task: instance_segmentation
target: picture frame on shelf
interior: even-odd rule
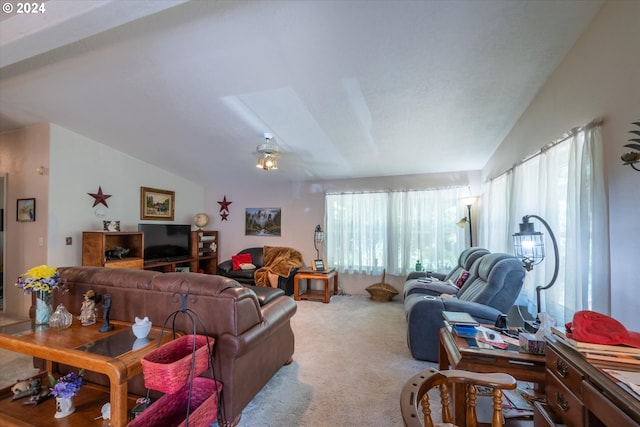
[[[175,272],[190,272],[190,267],[186,266],[182,267],[175,267]]]
[[[103,229],[104,231],[113,232],[117,232],[121,231],[120,225],[120,221],[118,220],[115,221],[111,220],[104,220],[103,223]]]
[[[175,192],[173,191],[159,189],[146,187],[140,187],[140,216],[141,220],[150,220],[173,221],[174,219],[175,205]]]
[[[16,212],[16,220],[19,222],[35,222],[36,218],[36,198],[26,198],[24,199],[17,199]]]

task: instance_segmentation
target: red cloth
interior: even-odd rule
[[[567,337],[583,342],[608,345],[618,345],[622,344],[638,348],[640,348],[640,333],[629,331],[618,321],[611,317],[597,312],[586,310],[575,312],[572,322],[565,324]]]
[[[243,253],[245,254],[240,254],[232,256],[232,269],[235,270],[239,270],[241,264],[250,263],[252,263],[252,257],[250,253]]]

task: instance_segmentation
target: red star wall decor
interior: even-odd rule
[[[220,206],[220,210],[219,210],[221,218],[221,221],[226,221],[228,217],[229,213],[229,206],[232,202],[226,200],[226,195],[223,197],[223,201],[219,201],[217,202]]]
[[[94,202],[92,207],[94,207],[101,203],[102,204],[106,207],[108,208],[107,202],[105,200],[112,196],[111,195],[107,195],[103,193],[103,192],[100,185],[97,193],[86,193],[88,194],[94,198]]]
[[[224,212],[225,210],[228,214],[229,210],[229,206],[232,202],[226,200],[226,194],[223,198],[223,201],[219,201],[216,203],[220,204],[220,212]]]

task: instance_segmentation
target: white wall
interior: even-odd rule
[[[640,1],[608,1],[598,15],[536,97],[483,170],[483,178],[491,177],[507,169],[516,161],[523,158],[561,136],[571,128],[585,124],[596,118],[605,118],[602,130],[605,147],[605,173],[608,181],[611,266],[611,315],[622,322],[630,329],[640,331],[640,318],[637,314],[637,254],[639,249],[640,223],[638,216],[640,201],[640,173],[622,165],[620,154],[630,150],[623,147],[630,137],[631,123],[640,119]]]
[[[81,265],[82,231],[103,229],[102,220],[120,220],[121,231],[137,231],[137,223],[144,222],[140,218],[140,186],[175,191],[175,219],[173,223],[192,224],[194,214],[202,211],[204,204],[204,190],[202,186],[170,173],[56,125],[51,124],[50,148],[50,168],[48,242],[48,264],[58,266]],[[87,193],[97,193],[99,187],[111,197],[106,200],[108,208],[101,204],[93,208],[94,198]],[[98,218],[94,212],[99,206],[106,214],[104,218]],[[69,247],[65,243],[65,237],[72,237],[73,244]]]

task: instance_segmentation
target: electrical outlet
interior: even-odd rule
[[[72,237],[66,237],[66,245],[72,245]]]

